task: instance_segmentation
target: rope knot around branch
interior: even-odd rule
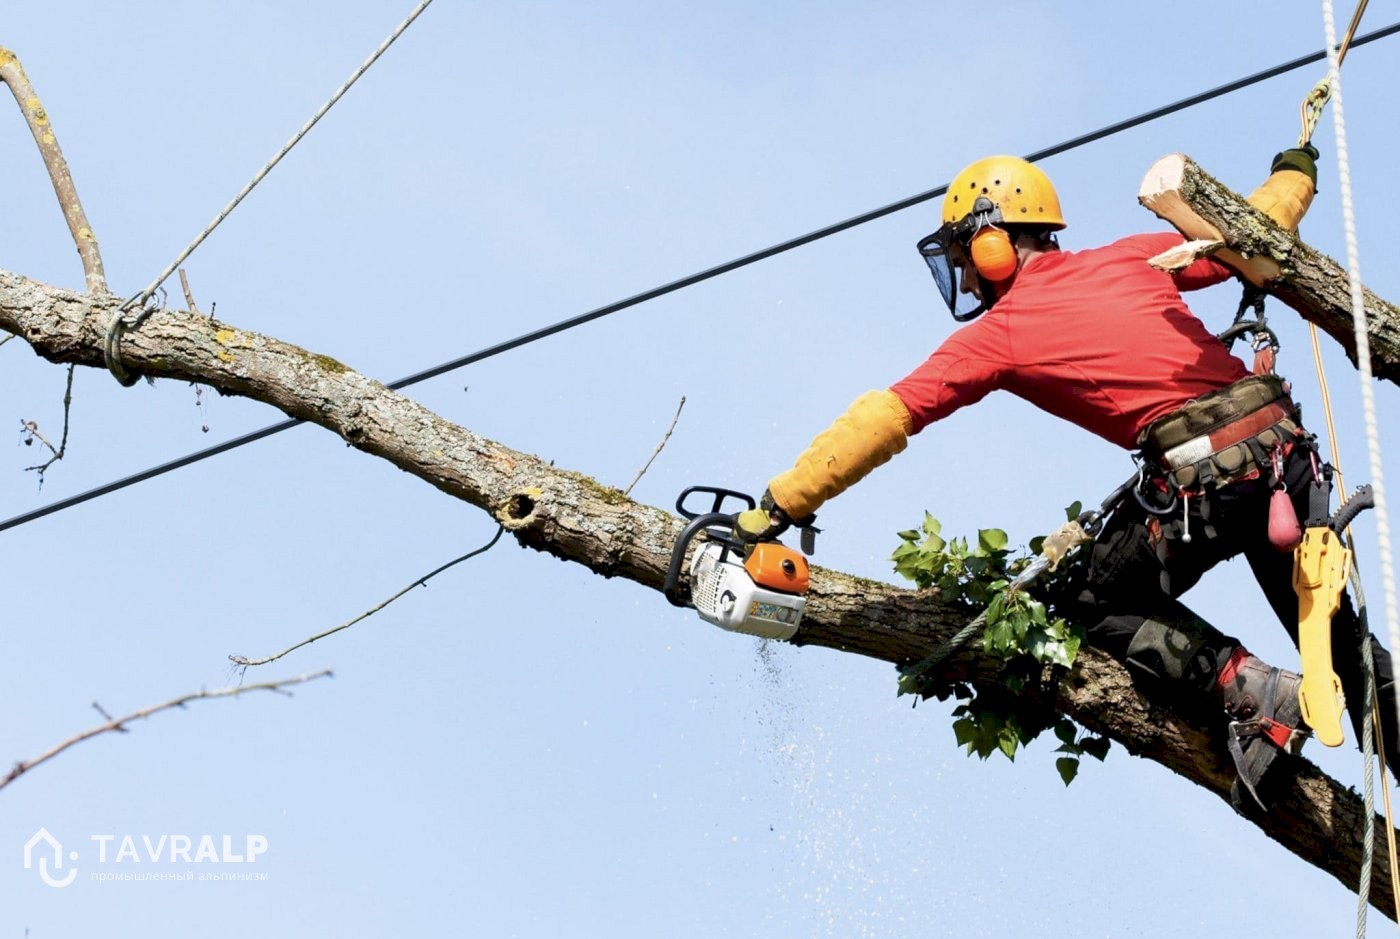
[[[132,387],[142,375],[129,372],[121,360],[120,351],[121,336],[127,331],[138,328],[156,308],[152,305],[153,294],[144,291],[130,299],[115,311],[105,331],[103,346],[104,363],[115,379],[124,387]],[[134,306],[139,308],[135,316],[128,321],[127,314]]]

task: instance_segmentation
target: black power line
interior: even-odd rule
[[[386,387],[398,391],[438,376],[730,272],[939,197],[947,191],[945,184],[704,270],[402,378]],[[1031,153],[1024,157],[1032,163],[1054,156],[1231,93],[1325,59],[1327,50],[1320,50]],[[281,432],[305,422],[300,419],[288,419],[0,522],[0,532],[19,526]],[[1349,48],[1355,48],[1400,32],[1400,22],[1355,38]]]

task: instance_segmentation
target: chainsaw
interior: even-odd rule
[[[772,639],[788,640],[795,636],[805,608],[810,569],[803,554],[780,543],[775,536],[749,544],[733,535],[737,514],[722,511],[727,500],[739,500],[747,510],[756,508],[756,499],[744,493],[715,487],[693,486],[683,491],[676,501],[676,511],[689,521],[674,544],[663,592],[672,605],[693,607],[702,619],[727,630]],[[705,539],[690,563],[688,588],[680,584],[680,574],[690,547],[697,536]],[[708,511],[697,511],[689,505],[698,497],[713,497]],[[815,527],[803,526],[803,547],[809,554]]]

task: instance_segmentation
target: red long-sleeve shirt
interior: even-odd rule
[[[1153,270],[1145,260],[1183,241],[1178,233],[1134,235],[1097,249],[1041,254],[1026,262],[1007,293],[985,314],[953,334],[918,368],[890,388],[910,410],[914,432],[1000,388],[1125,448],[1135,448],[1139,433],[1150,423],[1190,400],[1250,374],[1187,308],[1179,291],[1198,289],[1227,280],[1233,271],[1207,258],[1173,275]]]

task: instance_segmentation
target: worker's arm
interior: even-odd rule
[[[887,390],[868,392],[860,397],[801,454],[791,469],[774,478],[768,485],[769,507],[779,510],[778,517],[798,522],[816,512],[823,503],[853,485],[907,446],[907,439],[928,424],[984,397],[998,382],[1005,370],[996,351],[1003,341],[998,331],[981,322],[958,331],[908,376]],[[761,524],[765,516],[761,510],[742,522],[744,528]]]
[[[843,491],[905,448],[914,427],[908,408],[894,392],[872,390],[860,396],[800,455],[791,469],[774,478],[767,487],[773,504],[794,521],[813,514],[821,504]]]

